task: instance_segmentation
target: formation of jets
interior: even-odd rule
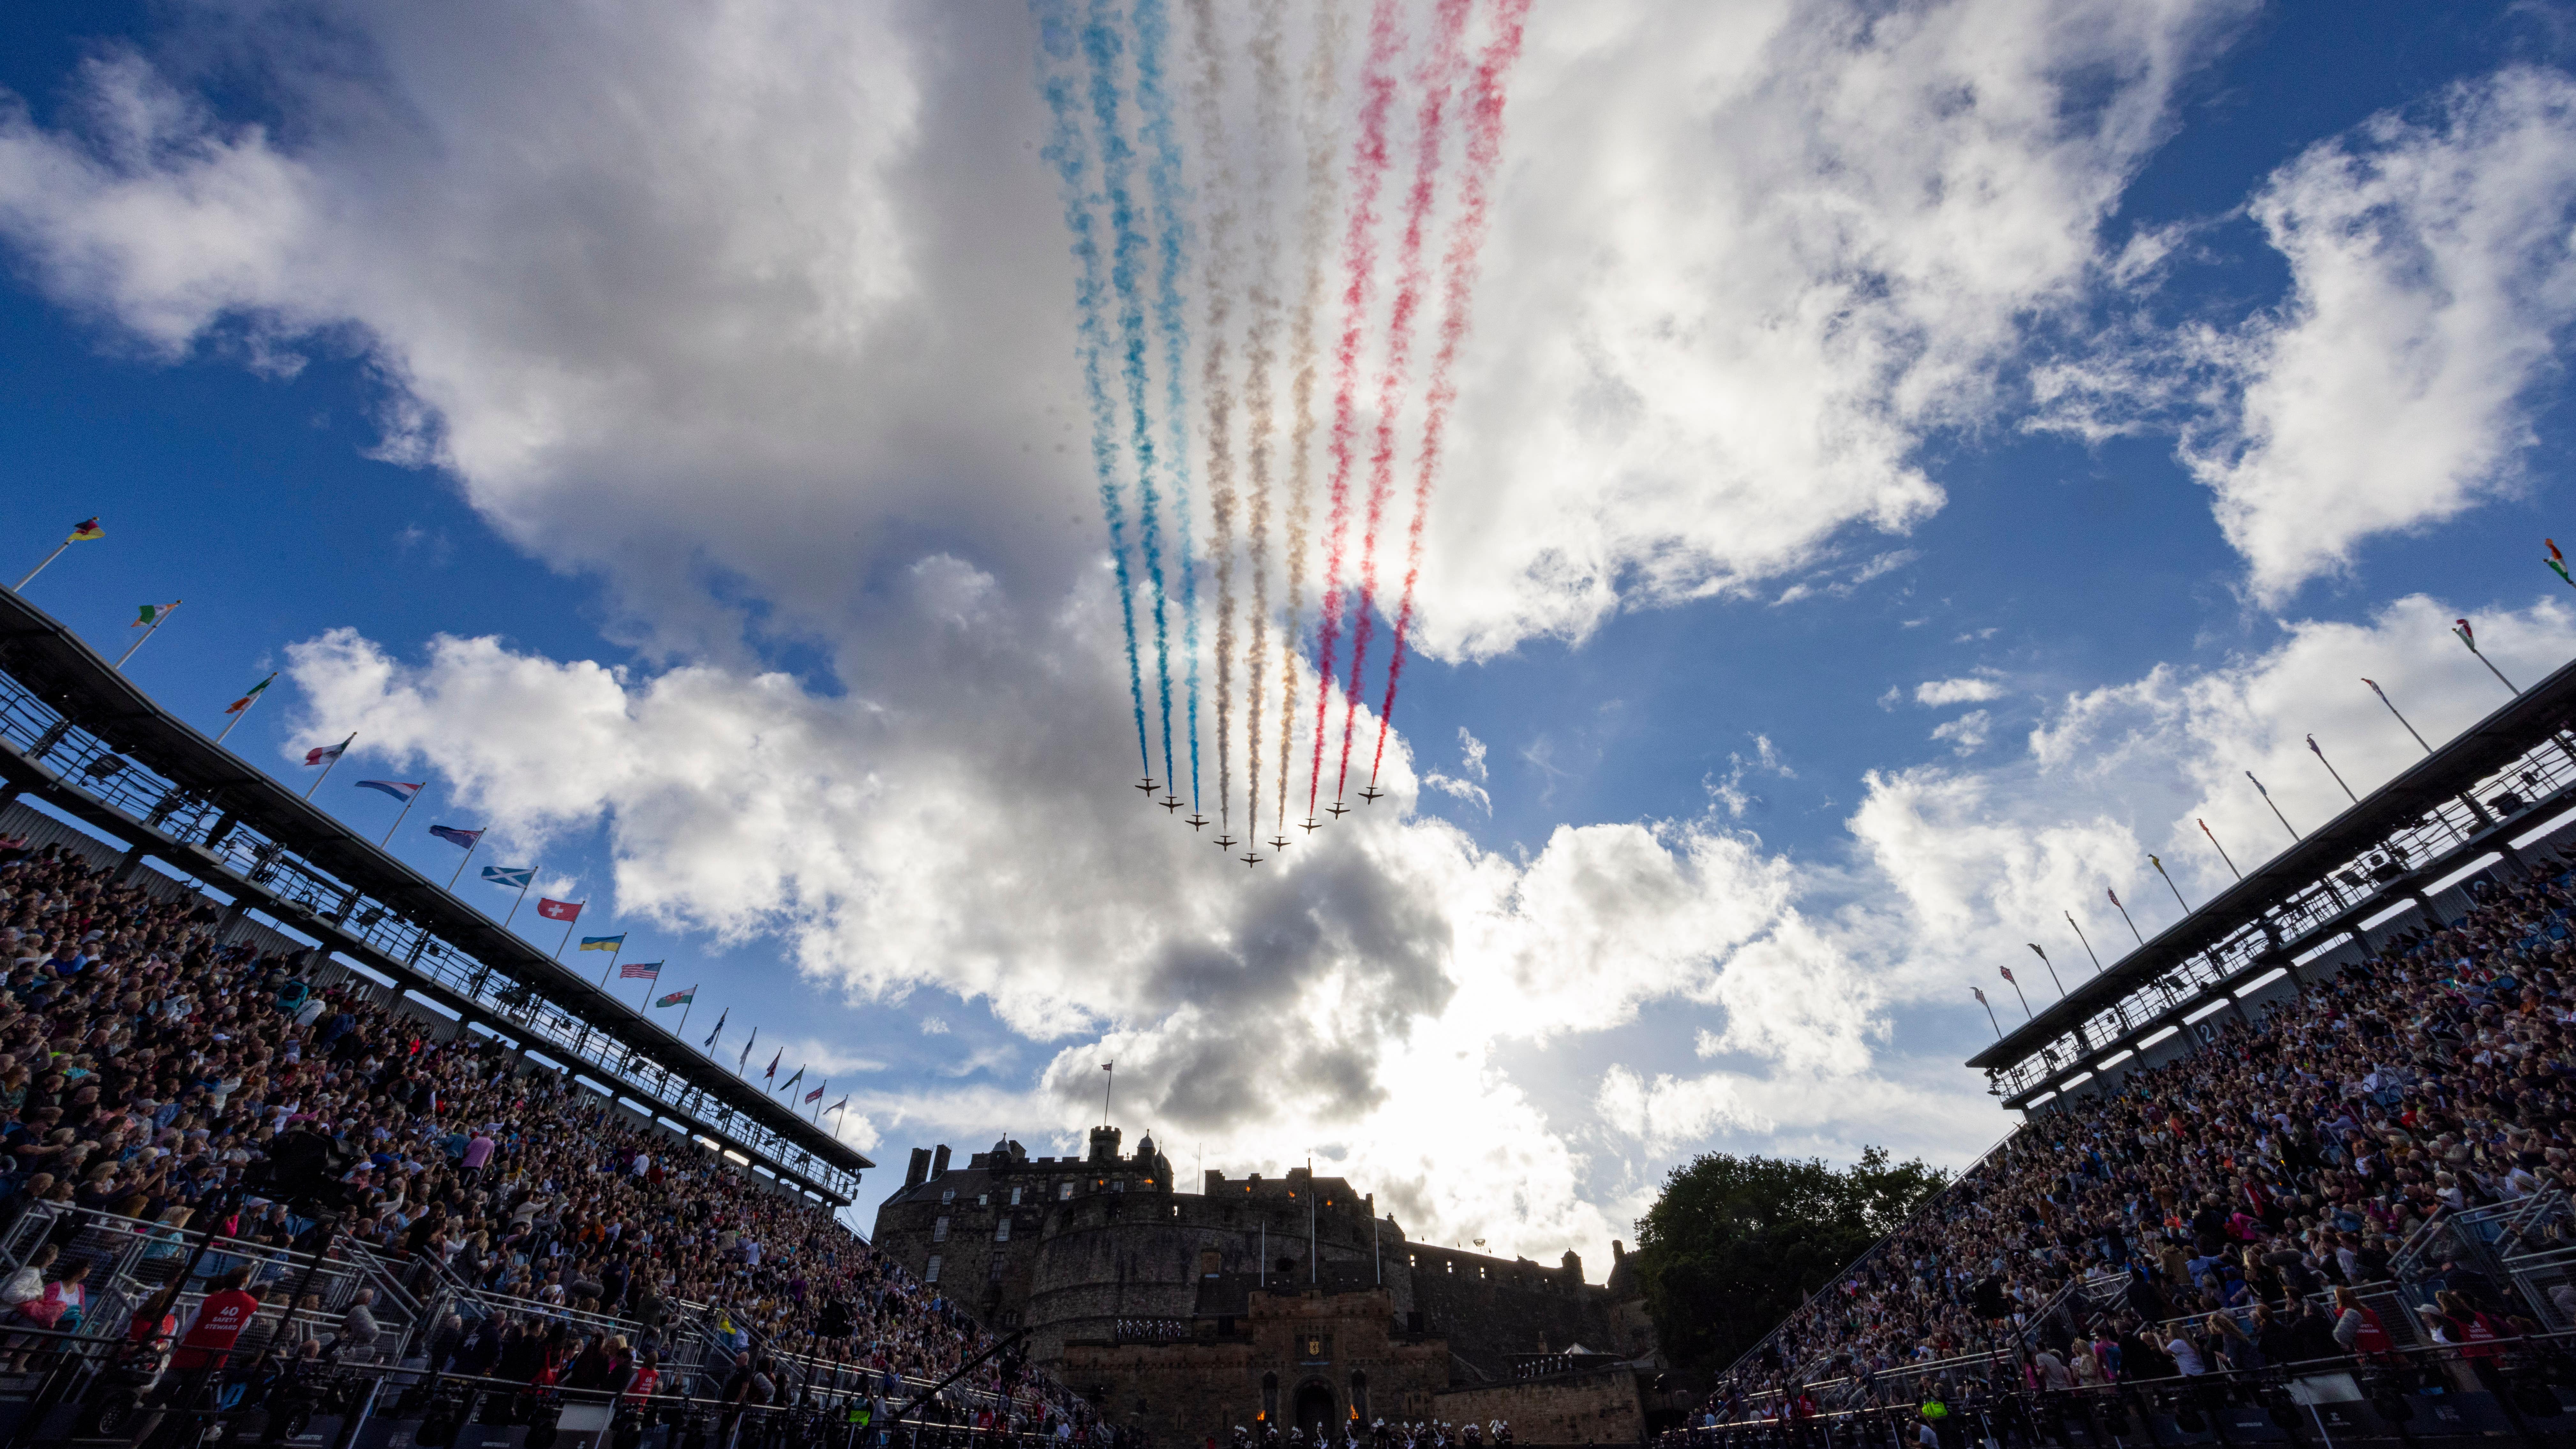
[[[1222,827],[1212,843],[1221,851],[1231,852],[1238,843],[1245,845],[1246,853],[1236,857],[1250,869],[1268,858],[1257,853],[1257,846],[1266,843],[1275,854],[1283,852],[1294,842],[1282,833],[1276,833],[1266,842],[1254,840],[1239,841]],[[1176,814],[1183,803],[1177,796],[1148,775],[1136,786],[1149,802]],[[1363,801],[1372,803],[1386,794],[1372,782],[1359,793]],[[1196,810],[1184,820],[1196,832],[1211,823]],[[1351,811],[1337,799],[1325,808],[1325,813],[1337,819]],[[1311,814],[1301,823],[1304,830],[1310,833],[1320,828],[1322,823]],[[1166,790],[1161,799],[1156,798],[1156,790]]]

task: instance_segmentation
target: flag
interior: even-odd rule
[[[626,963],[621,966],[619,973],[620,979],[657,979],[662,962],[657,961],[649,963]]]
[[[1998,967],[2002,975],[2008,982],[2014,982],[2017,986],[2017,980],[2008,966]]]
[[[582,908],[582,902],[567,902],[541,898],[537,913],[545,919],[570,923],[577,918]]]
[[[827,1110],[838,1112],[846,1109],[848,1098],[845,1096],[842,1100]]]
[[[1987,1004],[1987,1000],[1984,996],[1981,989],[1971,986],[1972,994],[1981,1004]]]
[[[2124,910],[2116,895],[2116,890],[2106,888],[2106,894],[2115,906]]]
[[[523,868],[510,868],[487,866],[481,872],[481,879],[508,888],[526,888],[532,881],[535,867]]]
[[[425,782],[406,782],[375,780],[357,781],[357,788],[371,789],[408,804],[424,786]],[[246,698],[235,709],[249,702]]]
[[[801,1065],[798,1071],[777,1089],[783,1091],[791,1090],[801,1080],[805,1067]]]
[[[2576,586],[2576,577],[2571,577],[2562,554],[2553,540],[2543,539],[2549,551],[2549,558],[2544,562],[2564,580]]]
[[[823,1094],[827,1085],[827,1081],[819,1084],[806,1095],[804,1102],[809,1105],[818,1101]]]
[[[148,628],[160,622],[183,601],[175,600],[169,604],[156,606],[149,604],[139,606],[138,617],[128,626]]]
[[[614,951],[621,947],[625,935],[621,933],[617,935],[581,938],[581,943],[578,949],[583,951],[602,950]]]
[[[2455,634],[2474,652],[2477,648],[2470,622],[2464,618],[2455,619]]]
[[[470,831],[438,825],[433,825],[428,832],[434,836],[460,848],[471,851],[478,843],[483,830]]]
[[[328,764],[339,759],[354,738],[354,733],[338,744],[318,747],[308,751],[304,759],[304,767],[311,768]]]
[[[765,1072],[765,1081],[774,1079],[776,1069],[783,1057],[783,1050],[781,1048]]]
[[[249,708],[264,692],[275,679],[277,673],[273,672],[253,686],[243,695],[226,708],[224,713],[228,715],[238,714]]]
[[[747,1039],[742,1052],[738,1058],[737,1067],[738,1075],[742,1072],[747,1065],[747,1059],[757,1038],[758,1028],[757,1024]]]
[[[664,1008],[676,1005],[684,1005],[693,1002],[696,989],[694,985],[689,988],[671,993],[657,999],[653,1003],[656,1008]]]
[[[64,542],[93,541],[103,538],[103,532],[98,517],[92,517],[75,525]]]
[[[2258,791],[2268,800],[2268,790],[2261,783],[2258,778],[2253,776],[2249,770],[2245,771],[2246,776],[2256,787]]]
[[[711,1051],[726,1023],[729,1013],[729,1008],[720,1013],[719,1020],[704,1043],[703,1049]],[[690,993],[692,999],[696,988],[692,987]]]
[[[2312,733],[2306,736],[2306,745],[2313,752],[2323,759],[2321,747],[2316,742]]]

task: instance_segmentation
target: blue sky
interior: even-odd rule
[[[1965,989],[2050,923],[2119,889],[2149,927],[2169,914],[2145,851],[2217,880],[2190,822],[2207,817],[2243,863],[2274,843],[2242,768],[2312,819],[2339,800],[2298,742],[2315,729],[2358,784],[2407,758],[2351,675],[2376,670],[2430,731],[2491,708],[2494,686],[2438,626],[2467,610],[2508,671],[2536,677],[2576,647],[2576,615],[2537,554],[2563,523],[2576,82],[2562,6],[2113,6],[2089,17],[1995,0],[1899,8],[1743,7],[1666,27],[1651,8],[1539,9],[1519,72],[1455,448],[1425,568],[1426,648],[1402,696],[1396,798],[1250,878],[1134,799],[1114,601],[1082,446],[1071,281],[1023,18],[886,5],[828,14],[782,1],[730,15],[493,14],[501,48],[373,7],[16,9],[0,20],[0,252],[0,547],[33,562],[78,517],[105,520],[29,593],[107,650],[141,602],[187,601],[129,672],[201,725],[269,669],[289,675],[230,743],[291,780],[303,745],[361,731],[320,800],[362,827],[391,818],[365,776],[432,780],[395,848],[432,872],[455,864],[427,824],[491,825],[505,864],[534,864],[702,998],[857,1093],[852,1140],[897,1171],[910,1145],[1073,1139],[1109,1055],[1174,1157],[1250,1171],[1322,1149],[1432,1235],[1601,1253],[1670,1163],[1706,1146],[1848,1155],[1870,1140],[1956,1162],[2003,1127],[1961,1059],[1989,1028]]]

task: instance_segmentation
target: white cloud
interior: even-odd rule
[[[1487,761],[1488,747],[1462,725],[1458,731],[1461,742],[1460,776],[1454,777],[1434,771],[1423,775],[1422,783],[1425,788],[1440,791],[1481,806],[1490,817],[1492,810],[1491,798],[1483,783],[1489,778]]]
[[[355,0],[318,39],[299,11],[184,12],[174,44],[262,58],[274,129],[226,121],[132,52],[89,62],[62,130],[0,118],[0,228],[53,296],[112,320],[165,357],[229,337],[249,360],[356,348],[385,384],[383,454],[453,470],[478,508],[515,539],[610,580],[641,637],[678,655],[730,647],[747,613],[673,581],[749,580],[777,632],[835,632],[864,583],[922,534],[980,538],[1008,582],[1060,592],[1101,543],[1084,503],[1066,269],[1052,185],[1027,141],[1040,133],[1025,17],[1011,7],[471,5],[430,26],[413,10]],[[2121,185],[2170,127],[2174,86],[2248,8],[2244,0],[1957,0],[1890,13],[1859,3],[1672,8],[1630,0],[1542,14],[1518,78],[1478,336],[1468,352],[1450,476],[1479,483],[1432,517],[1418,647],[1487,655],[1533,634],[1583,635],[1616,607],[1731,589],[1808,566],[1849,526],[1903,532],[1942,500],[1913,457],[1928,431],[1987,421],[2027,325],[2078,297]],[[1906,562],[1901,548],[1872,553],[1843,588]]]
[[[1974,703],[1995,700],[2007,692],[2005,686],[1998,680],[1988,677],[1965,677],[1923,682],[1916,687],[1913,697],[1917,704],[1930,707],[1939,707],[1962,703]]]
[[[1980,709],[1941,724],[1931,732],[1931,739],[1953,743],[1955,753],[1963,756],[1972,754],[1986,742],[1991,728],[1991,712]]]
[[[2310,579],[2342,570],[2366,539],[2434,524],[2519,485],[2519,459],[2532,442],[2535,389],[2558,372],[2558,344],[2576,315],[2576,81],[2555,70],[2517,67],[2445,90],[2422,116],[2386,112],[2305,151],[2267,177],[2246,210],[2290,269],[2288,297],[2232,327],[2199,321],[2168,329],[2142,317],[2123,318],[2094,353],[2047,362],[2033,376],[2042,414],[2031,424],[2099,439],[2156,428],[2178,429],[2182,462],[2215,493],[2217,521],[2247,563],[2252,594],[2275,604]]]

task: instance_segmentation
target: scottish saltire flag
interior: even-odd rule
[[[428,832],[434,836],[460,848],[470,850],[475,849],[483,830],[470,831],[434,824]]]
[[[684,1005],[692,1002],[697,988],[693,985],[689,988],[671,993],[656,999],[653,1005],[657,1008],[664,1008],[676,1005]]]
[[[703,1049],[711,1051],[725,1025],[729,1015],[729,1007],[720,1013],[719,1020],[704,1043]],[[692,986],[690,990],[692,996],[696,988]]]
[[[375,780],[363,780],[356,783],[356,787],[374,790],[408,804],[424,786],[425,782],[406,782]],[[249,701],[245,699],[241,704],[246,705]],[[260,688],[265,689],[265,680]]]
[[[617,935],[581,938],[579,949],[584,951],[599,950],[615,951],[623,945],[624,933]]]
[[[657,979],[662,962],[657,961],[649,963],[626,963],[621,966],[619,973],[620,979]]]
[[[486,881],[509,888],[525,888],[531,884],[535,868],[511,868],[488,866],[481,871],[481,878]]]

